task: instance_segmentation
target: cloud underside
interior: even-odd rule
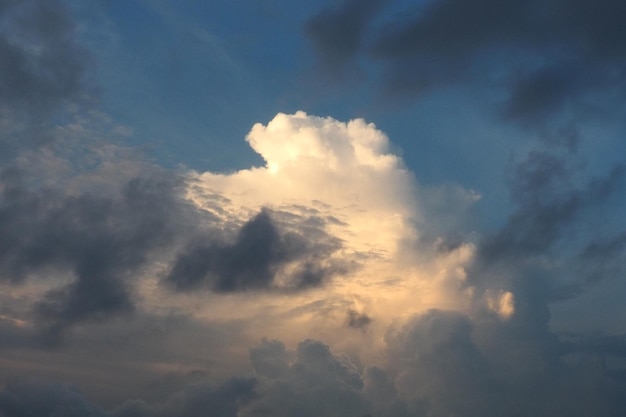
[[[431,310],[411,318],[403,325],[387,333],[382,359],[375,365],[358,365],[346,354],[335,352],[322,342],[308,339],[298,343],[291,351],[282,341],[265,339],[249,350],[249,358],[252,374],[210,383],[199,380],[154,402],[132,399],[110,409],[105,409],[91,402],[73,386],[33,380],[11,382],[0,393],[0,409],[6,416],[37,415],[141,417],[194,416],[211,412],[226,416],[311,416],[370,415],[395,417],[420,415],[437,416],[460,414],[468,416],[551,415],[557,412],[575,416],[594,414],[618,416],[625,404],[623,374],[608,372],[600,357],[587,354],[592,351],[598,354],[603,349],[620,358],[625,355],[625,340],[598,338],[564,344],[547,333],[530,335],[497,322],[474,323],[465,315],[454,311]]]

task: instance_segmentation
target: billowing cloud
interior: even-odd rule
[[[621,338],[561,337],[549,329],[549,304],[561,284],[585,282],[552,280],[556,270],[545,268],[546,252],[562,243],[567,230],[614,195],[623,180],[620,167],[588,182],[575,183],[569,165],[556,154],[531,154],[511,172],[517,208],[501,229],[480,239],[447,235],[448,229],[439,227],[437,203],[456,201],[459,214],[478,197],[473,193],[453,187],[423,188],[390,150],[388,139],[376,126],[357,119],[346,123],[300,113],[278,115],[266,125],[255,125],[246,139],[263,157],[266,165],[225,174],[168,171],[131,159],[106,158],[97,169],[75,172],[69,177],[52,164],[61,182],[41,184],[37,171],[27,169],[32,153],[6,167],[2,191],[2,275],[3,295],[2,328],[7,328],[1,347],[11,362],[4,365],[10,371],[29,369],[24,375],[44,375],[77,383],[98,399],[98,405],[69,385],[20,379],[5,386],[0,396],[1,411],[8,416],[37,412],[80,412],[97,416],[194,416],[214,409],[225,415],[409,416],[551,414],[556,410],[580,415],[611,414],[621,409],[624,390],[620,365],[596,365],[595,358],[622,358]],[[572,242],[572,253],[583,253],[589,267],[623,249],[621,234],[602,240]],[[64,364],[42,367],[51,353],[33,342],[42,324],[47,336],[65,336],[57,351],[71,356]],[[127,384],[137,386],[131,399],[124,384],[118,389],[102,390],[102,384],[133,368]],[[102,363],[85,362],[93,349],[108,352]],[[39,149],[39,160],[55,159]],[[543,210],[554,221],[543,223]],[[106,347],[105,339],[123,348]]]
[[[440,242],[431,235],[433,227],[424,226],[430,236],[422,238],[420,227],[431,202],[455,194],[460,202],[459,213],[477,197],[471,193],[457,189],[430,190],[419,186],[400,158],[390,152],[388,138],[372,124],[357,119],[346,123],[298,112],[292,115],[279,114],[265,126],[260,124],[254,126],[246,139],[265,161],[265,166],[228,174],[201,173],[192,177],[188,198],[223,223],[241,225],[228,246],[218,246],[210,242],[195,243],[180,256],[166,280],[180,289],[207,286],[223,293],[237,289],[311,289],[300,295],[294,294],[281,302],[284,307],[277,310],[274,298],[255,298],[255,308],[264,310],[264,326],[274,327],[272,315],[291,310],[289,319],[281,318],[281,328],[294,326],[294,343],[302,320],[319,324],[319,328],[342,327],[369,329],[368,333],[374,341],[392,320],[435,306],[456,305],[467,297],[461,294],[465,266],[472,260],[473,245],[466,242],[440,252]],[[240,258],[252,245],[257,245],[254,254]],[[303,307],[304,303],[324,310],[315,312]],[[415,256],[412,251],[419,246],[422,256]],[[269,333],[264,336],[279,338],[281,333]],[[340,343],[361,343],[349,338]]]
[[[410,318],[403,325],[390,330],[386,336],[382,362],[376,365],[361,365],[350,356],[334,350],[320,341],[306,339],[290,349],[278,340],[265,340],[250,349],[251,376],[226,378],[219,382],[210,383],[202,380],[188,384],[152,402],[132,399],[108,409],[91,403],[77,388],[56,383],[28,380],[8,384],[0,393],[0,411],[11,417],[36,412],[73,414],[122,417],[127,416],[159,417],[204,415],[209,409],[227,416],[334,416],[345,415],[395,417],[421,415],[437,417],[457,413],[469,416],[530,414],[547,417],[561,411],[576,416],[597,415],[618,416],[624,404],[624,387],[619,375],[606,369],[598,354],[624,355],[623,340],[598,338],[560,343],[549,333],[533,337],[522,336],[502,321],[475,321],[456,311],[431,310]]]
[[[271,289],[284,290],[296,290],[323,284],[331,275],[347,271],[337,262],[325,262],[328,257],[339,249],[340,242],[325,235],[324,231],[319,229],[317,240],[325,240],[325,242],[314,242],[305,236],[292,232],[281,235],[267,211],[263,210],[242,226],[233,244],[192,242],[183,253],[179,254],[171,270],[166,278],[166,282],[178,290],[187,290],[207,286],[218,292]]]

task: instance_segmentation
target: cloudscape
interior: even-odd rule
[[[0,416],[101,417],[273,416],[278,417],[623,416],[626,409],[626,189],[626,82],[625,5],[619,1],[370,0],[197,2],[65,0],[0,0]]]

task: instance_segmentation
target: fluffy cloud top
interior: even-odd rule
[[[248,142],[266,161],[266,167],[240,171],[226,176],[207,173],[198,176],[198,186],[205,190],[205,195],[213,192],[227,197],[231,205],[249,209],[262,206],[281,207],[297,206],[327,215],[326,220],[333,222],[338,226],[349,221],[354,238],[344,235],[340,237],[355,244],[353,249],[395,252],[394,246],[404,236],[410,236],[415,230],[406,223],[418,220],[419,212],[415,182],[398,157],[390,153],[388,138],[373,125],[359,119],[344,123],[328,118],[309,116],[302,111],[292,115],[279,114],[265,126],[256,123],[247,137]]]
[[[266,160],[266,166],[225,174],[203,173],[192,177],[189,198],[224,224],[244,224],[259,210],[264,210],[276,225],[277,233],[294,233],[319,248],[327,247],[320,264],[328,273],[314,282],[324,287],[301,296],[293,295],[282,303],[286,309],[318,302],[330,309],[328,314],[313,320],[331,321],[338,327],[351,317],[368,317],[380,331],[397,315],[406,316],[430,307],[457,305],[464,296],[460,295],[464,274],[464,267],[472,258],[473,248],[472,244],[462,244],[438,254],[437,241],[428,243],[423,240],[419,228],[425,216],[420,200],[426,201],[456,193],[460,202],[459,212],[476,197],[462,190],[427,190],[419,186],[400,158],[389,152],[389,139],[372,124],[359,119],[347,123],[297,112],[291,115],[279,114],[265,126],[257,123],[247,136],[248,143]],[[290,271],[303,269],[297,262],[286,261],[282,267],[275,269],[273,287],[293,287],[294,278]],[[423,253],[417,256],[406,248],[418,246]],[[319,251],[310,246],[306,251],[314,256]],[[219,205],[215,205],[215,196],[220,196]],[[335,246],[330,250],[328,245],[334,241]]]

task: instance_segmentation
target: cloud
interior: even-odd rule
[[[372,321],[371,317],[364,313],[360,313],[354,310],[348,310],[346,325],[351,328],[366,330]]]
[[[618,276],[623,275],[623,271],[626,266],[624,255],[626,252],[626,232],[622,232],[613,235],[607,238],[595,240],[587,244],[579,253],[579,257],[581,265],[586,271],[587,277],[587,281],[592,283]]]
[[[36,304],[36,315],[54,334],[77,322],[103,318],[132,311],[135,303],[131,294],[131,280],[146,263],[151,252],[170,243],[176,233],[174,216],[184,216],[185,206],[176,196],[179,184],[177,179],[154,172],[152,177],[131,178],[111,195],[88,192],[70,196],[58,188],[32,188],[27,185],[28,179],[18,172],[5,169],[2,184],[2,201],[0,205],[2,238],[0,257],[0,280],[19,284],[34,274],[55,275],[55,272],[75,277],[70,283],[64,285],[54,284]]]
[[[368,20],[378,19],[381,23],[369,29],[342,31],[334,28],[351,27],[353,21],[361,22],[363,13],[346,2],[341,8],[324,10],[308,24],[322,20],[326,25],[317,24],[316,31],[309,34],[324,62],[329,61],[342,65],[343,60],[328,58],[343,52],[344,60],[367,59],[369,63],[380,67],[383,75],[375,81],[383,85],[383,91],[394,96],[420,97],[431,90],[453,84],[483,83],[503,95],[502,116],[526,126],[542,126],[549,122],[552,116],[577,110],[571,105],[583,103],[582,99],[603,97],[617,86],[623,91],[624,79],[624,45],[617,40],[624,37],[624,28],[615,16],[624,10],[623,4],[615,0],[605,0],[593,4],[583,1],[516,1],[504,3],[492,0],[483,0],[467,3],[461,0],[447,0],[406,6],[398,2],[388,2],[366,15]],[[352,45],[342,49],[336,45]]]
[[[255,336],[279,337],[285,326],[295,329],[291,343],[306,337],[305,319],[316,322],[321,332],[336,339],[333,329],[346,326],[346,311],[362,311],[347,324],[366,328],[374,339],[401,309],[406,315],[443,302],[455,303],[456,291],[443,292],[447,282],[462,279],[462,267],[471,257],[471,245],[460,244],[434,260],[420,259],[424,273],[406,250],[420,240],[418,225],[423,215],[418,201],[445,199],[458,192],[458,202],[467,198],[464,190],[422,190],[399,157],[389,152],[389,139],[373,125],[359,119],[345,123],[300,112],[292,115],[279,114],[266,126],[255,124],[246,140],[266,160],[266,166],[224,174],[171,171],[149,164],[113,145],[80,142],[94,134],[107,135],[93,115],[55,128],[58,143],[19,151],[19,156],[2,166],[0,194],[0,281],[7,292],[7,321],[38,329],[47,344],[57,344],[72,331],[121,316],[163,310],[189,313],[198,318],[234,323],[244,315],[255,317],[246,331]],[[378,305],[370,294],[371,287],[390,296]],[[401,288],[412,288],[423,296],[417,305]],[[233,311],[226,293],[236,297],[241,308]],[[358,344],[357,336],[344,339],[345,346]],[[64,146],[72,146],[76,153],[65,153]],[[14,301],[22,297],[29,302],[19,305]],[[411,272],[405,273],[400,264],[408,265]],[[431,281],[430,272],[439,277]]]
[[[264,207],[277,213],[285,213],[282,222],[289,222],[288,217],[299,216],[312,222],[321,222],[317,228],[339,238],[354,252],[384,252],[391,255],[399,239],[414,232],[408,222],[420,217],[417,199],[417,186],[410,172],[406,170],[400,158],[389,152],[389,139],[373,125],[359,119],[345,123],[329,118],[310,116],[301,111],[291,115],[279,114],[265,126],[256,123],[246,139],[266,162],[265,166],[223,175],[208,173],[198,174],[195,186],[190,189],[192,199],[202,206],[206,203],[206,209],[219,216],[211,202],[211,196],[218,195],[224,200],[218,209],[225,213],[240,216],[235,210],[242,207],[257,212]],[[350,233],[338,233],[346,227],[350,229]]]
[[[469,318],[456,312],[432,310],[408,321],[400,331],[387,337],[389,361],[387,368],[395,378],[395,384],[401,397],[412,412],[419,412],[421,408],[429,415],[445,415],[457,413],[463,413],[467,415],[481,415],[489,409],[497,407],[497,403],[491,399],[485,401],[483,394],[492,390],[490,386],[488,363],[472,339],[473,326]]]
[[[75,387],[65,384],[32,380],[23,380],[8,384],[0,394],[0,410],[3,416],[14,417],[29,415],[44,415],[70,417],[78,416],[91,417],[191,417],[205,415],[208,410],[221,416],[237,416],[237,410],[255,397],[254,391],[256,383],[254,379],[232,378],[219,385],[201,384],[190,385],[185,389],[170,396],[163,404],[149,405],[140,400],[131,400],[108,412],[91,402]]]
[[[620,165],[615,165],[604,175],[581,180],[577,178],[575,158],[568,153],[563,155],[545,150],[531,150],[525,160],[516,165],[511,176],[510,186],[512,199],[516,207],[499,230],[493,234],[485,236],[478,247],[476,267],[481,271],[475,274],[477,280],[484,279],[489,269],[501,271],[507,269],[521,281],[531,282],[528,276],[544,276],[537,279],[537,284],[544,287],[539,291],[548,301],[576,296],[583,288],[575,289],[587,280],[579,272],[593,269],[599,266],[594,256],[577,256],[582,251],[593,251],[594,243],[605,231],[590,232],[574,237],[574,231],[593,221],[602,212],[608,222],[611,217],[606,211],[607,203],[620,189],[624,181],[624,168]],[[577,264],[576,268],[564,273],[557,272],[567,268],[556,266],[555,259],[569,259],[565,265]],[[619,237],[613,237],[615,243],[619,249]],[[552,267],[544,266],[549,259]],[[562,276],[569,276],[569,280],[563,280]],[[534,300],[541,294],[533,294]],[[615,253],[609,257],[616,259]]]
[[[75,105],[91,93],[85,81],[86,58],[75,42],[70,17],[56,2],[1,2],[0,75],[18,82],[0,85],[2,143],[8,144],[0,166],[0,414],[9,416],[39,415],[129,417],[197,416],[212,413],[227,416],[498,416],[527,415],[618,416],[624,409],[624,337],[615,326],[603,333],[557,332],[551,317],[554,303],[578,302],[600,284],[623,274],[625,238],[621,218],[609,209],[623,187],[625,171],[620,164],[590,176],[576,158],[576,135],[567,132],[510,164],[511,213],[501,226],[480,235],[459,220],[479,194],[454,185],[424,187],[414,178],[381,130],[360,118],[346,122],[300,112],[276,115],[270,122],[254,125],[245,139],[264,161],[262,166],[225,173],[164,169],[108,141],[119,128],[104,115]],[[379,63],[387,88],[426,89],[469,79],[488,80],[503,69],[506,94],[505,116],[520,123],[536,123],[582,96],[605,89],[596,79],[622,80],[607,68],[621,68],[619,35],[624,31],[608,9],[623,7],[605,0],[592,7],[607,24],[599,25],[586,2],[501,2],[448,0],[422,4],[397,27],[380,26],[399,3],[347,1],[310,19],[306,30],[328,70],[341,73],[363,56]],[[492,66],[495,54],[508,50],[525,57]],[[555,34],[557,52],[549,63],[542,61]],[[42,349],[40,336],[57,343],[54,349]]]
[[[597,415],[618,416],[624,404],[624,387],[619,375],[602,363],[602,355],[621,357],[624,353],[623,339],[615,338],[589,338],[560,343],[549,333],[534,339],[523,337],[507,322],[474,320],[463,314],[453,311],[431,310],[410,318],[400,326],[390,330],[385,338],[384,361],[377,365],[358,365],[348,355],[335,351],[320,341],[308,339],[298,343],[293,352],[278,340],[265,340],[249,350],[254,375],[225,378],[219,382],[208,382],[205,376],[150,402],[133,398],[108,410],[96,405],[70,385],[22,379],[6,385],[0,393],[0,410],[8,416],[42,413],[58,413],[118,417],[142,416],[147,417],[192,416],[219,410],[220,415],[264,416],[332,416],[343,415],[395,417],[423,415],[436,417],[458,413],[469,416],[493,415],[499,416],[531,414],[545,417],[560,412],[576,416]]]
[[[263,210],[244,224],[238,232],[235,241],[231,244],[220,242],[195,242],[178,256],[171,270],[165,279],[168,284],[179,290],[187,290],[207,286],[218,292],[271,289],[286,290],[297,290],[324,284],[333,274],[346,273],[348,268],[343,267],[336,262],[326,262],[330,256],[340,248],[340,241],[331,238],[322,230],[317,230],[318,242],[294,232],[290,232],[281,234],[267,210]]]
[[[88,401],[75,387],[65,384],[48,383],[37,381],[17,381],[7,385],[0,394],[0,412],[7,417],[15,417],[29,415],[55,415],[67,417],[105,417],[106,415],[101,409]]]
[[[112,417],[172,417],[176,416],[187,417],[192,417],[206,415],[207,411],[226,417],[235,417],[239,415],[239,409],[255,397],[255,390],[256,380],[249,378],[232,378],[217,386],[206,384],[191,385],[184,390],[171,396],[165,403],[154,406],[150,406],[140,400],[130,401],[113,411]]]
[[[436,305],[470,305],[463,291],[464,269],[473,258],[472,244],[460,243],[441,252],[436,245],[436,219],[428,228],[429,238],[421,241],[420,226],[435,200],[460,201],[459,211],[472,199],[464,189],[422,189],[398,157],[390,152],[388,138],[372,124],[357,119],[346,123],[301,113],[278,115],[266,125],[254,125],[247,139],[266,161],[265,166],[225,174],[167,171],[101,144],[88,144],[71,162],[61,150],[47,146],[21,151],[20,156],[3,167],[0,207],[0,268],[3,290],[3,327],[7,328],[1,347],[14,362],[5,369],[35,369],[32,374],[73,381],[106,404],[117,405],[128,398],[125,386],[134,384],[141,400],[107,411],[94,406],[94,411],[124,415],[192,415],[202,401],[185,388],[196,374],[211,387],[221,386],[217,379],[244,376],[242,357],[261,337],[277,340],[252,351],[248,370],[255,370],[260,382],[249,382],[241,395],[211,394],[213,387],[205,390],[207,404],[226,398],[224,413],[246,410],[313,410],[332,415],[335,409],[365,415],[369,406],[362,394],[364,382],[358,363],[380,357],[388,325]],[[72,143],[91,132],[88,119],[63,130],[65,143]],[[135,371],[121,387],[104,389],[102,381],[112,381],[111,372],[131,366]],[[110,355],[98,365],[83,362],[83,353],[103,349]],[[73,358],[62,364],[45,366],[53,352]],[[294,393],[294,403],[282,404],[284,388]],[[57,350],[38,350],[38,336]],[[17,348],[27,349],[25,356],[15,357]],[[424,250],[416,257],[411,248]],[[183,342],[194,339],[200,347]],[[298,346],[293,352],[285,346]]]
[[[193,416],[212,408],[226,415],[377,415],[395,417],[414,415],[510,415],[516,413],[542,415],[559,411],[609,414],[621,406],[621,366],[597,367],[590,357],[621,358],[621,339],[592,342],[582,338],[563,339],[549,329],[550,304],[561,285],[560,272],[543,267],[551,249],[563,245],[595,266],[600,253],[619,254],[623,245],[620,233],[592,240],[566,241],[563,236],[614,196],[624,178],[620,167],[591,180],[581,180],[558,149],[533,151],[510,171],[515,210],[500,230],[473,241],[451,237],[440,216],[452,217],[477,199],[474,193],[453,187],[423,188],[390,150],[387,137],[373,125],[357,119],[346,123],[301,113],[278,115],[266,125],[255,125],[246,139],[262,156],[266,165],[226,174],[168,171],[131,158],[101,155],[96,168],[65,171],[56,164],[63,154],[36,149],[4,167],[0,216],[3,235],[0,262],[5,289],[2,350],[15,359],[15,348],[26,351],[10,369],[36,369],[50,357],[33,343],[38,324],[52,342],[65,338],[57,353],[80,357],[45,371],[54,377],[75,381],[101,395],[97,406],[64,385],[5,385],[5,413],[30,412],[28,407],[66,407],[106,416]],[[131,367],[134,374],[117,390],[103,392],[100,381],[116,380],[109,372]],[[101,365],[81,363],[80,352],[107,352]],[[594,373],[591,379],[571,359],[580,357]],[[607,391],[587,390],[586,386],[609,387]],[[441,214],[440,205],[457,206]],[[127,395],[133,383],[136,400]],[[533,387],[540,387],[544,395],[534,395]]]
[[[387,2],[386,0],[375,0],[357,1],[353,0],[343,2],[331,10],[323,10],[308,20],[305,26],[305,33],[309,36],[319,55],[324,69],[334,76],[341,76],[360,51],[363,43],[363,38],[369,22]]]
[[[47,143],[54,139],[45,128],[51,114],[57,113],[70,112],[69,105],[78,104],[87,107],[93,94],[86,77],[86,69],[89,65],[88,55],[74,39],[73,22],[63,4],[58,1],[29,0],[18,2],[4,2],[0,12],[0,18],[3,23],[0,32],[0,108],[0,145],[4,158],[13,155],[16,149]]]
[[[221,292],[237,289],[309,289],[304,299],[292,293],[284,306],[307,316],[307,320],[319,320],[319,327],[345,326],[345,311],[368,312],[361,318],[355,317],[352,324],[381,326],[374,333],[378,332],[398,314],[407,315],[443,303],[457,303],[460,296],[455,288],[463,279],[463,266],[471,261],[471,243],[461,243],[442,254],[436,250],[438,213],[428,211],[439,201],[456,201],[459,205],[446,215],[462,212],[476,196],[460,188],[422,188],[398,157],[390,152],[388,138],[372,124],[359,119],[344,123],[328,117],[324,118],[297,112],[293,114],[279,114],[266,125],[255,124],[246,139],[265,161],[265,166],[227,174],[201,173],[190,176],[189,199],[221,221],[231,237],[226,245],[209,240],[196,241],[181,254],[166,280],[183,290],[182,279],[186,277],[192,280],[187,287],[206,286]],[[329,313],[313,318],[302,306],[303,302],[328,306]],[[255,252],[255,256],[245,256],[246,261],[238,260],[248,248],[247,241],[264,248]],[[419,246],[424,256],[416,256],[413,250]],[[375,300],[374,292],[384,296],[384,300]],[[410,296],[411,291],[419,295],[419,302]],[[428,238],[422,239],[421,224]],[[274,306],[274,301],[268,297],[267,303]],[[320,284],[319,292],[310,290]],[[260,309],[262,303],[257,297],[256,302]],[[229,223],[237,226],[228,231]]]
[[[276,361],[285,357],[285,349],[281,342],[273,341],[266,341],[258,348],[251,351],[256,364],[255,369],[260,378],[259,396],[241,415],[249,416],[266,415],[270,416],[357,415],[364,415],[367,411],[366,403],[360,394],[363,384],[357,368],[344,356],[336,356],[331,353],[329,347],[318,341],[306,340],[298,344],[295,353],[295,362],[289,363],[283,359],[280,368],[280,373],[276,373],[277,366],[267,367],[268,360]]]

